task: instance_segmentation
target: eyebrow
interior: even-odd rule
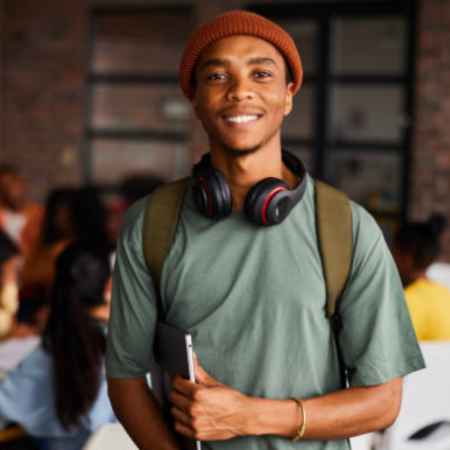
[[[254,57],[256,58],[252,58],[247,61],[247,64],[255,65],[262,64],[266,64],[270,65],[277,66],[276,61],[269,57]]]
[[[200,65],[199,70],[203,70],[209,67],[215,67],[220,66],[225,67],[229,65],[229,61],[224,59],[216,58],[211,59],[207,60]],[[248,59],[246,63],[249,65],[260,65],[258,64],[266,65],[270,65],[277,66],[276,61],[269,57],[256,57]]]

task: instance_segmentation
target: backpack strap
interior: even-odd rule
[[[315,181],[316,222],[320,254],[322,261],[327,293],[327,302],[326,311],[327,317],[331,318],[336,311],[338,299],[342,293],[350,271],[352,252],[352,220],[350,203],[346,195],[321,181]],[[144,256],[156,287],[159,292],[162,268],[174,237],[180,211],[190,178],[184,178],[177,181],[163,185],[150,195],[147,201],[143,229]]]
[[[331,322],[336,338],[339,360],[345,384],[346,372],[338,342],[337,336],[342,326],[338,309],[338,300],[343,291],[350,272],[352,256],[352,216],[351,207],[347,196],[328,185],[316,180],[315,185],[316,223],[319,248],[325,280],[327,297],[326,313]],[[180,180],[164,185],[153,192],[148,198],[145,213],[143,228],[143,243],[145,260],[151,274],[159,300],[160,302],[160,284],[163,265],[174,238],[184,197],[188,188],[189,178],[185,178]]]
[[[352,257],[352,212],[348,197],[343,193],[320,181],[315,181],[316,220],[319,248],[326,285],[327,299],[326,314],[328,318],[332,318],[338,309],[338,300],[343,291],[350,272]]]
[[[349,200],[345,194],[320,181],[315,181],[316,222],[319,250],[322,262],[326,288],[327,301],[326,306],[326,314],[329,319],[334,337],[339,365],[342,387],[346,388],[349,383],[349,371],[345,364],[339,340],[339,333],[343,327],[343,323],[339,310],[339,299],[344,290],[350,272],[352,256],[352,213]]]
[[[145,213],[143,227],[143,246],[145,261],[152,277],[157,295],[160,296],[160,286],[162,270],[164,262],[172,244],[175,234],[181,209],[190,178],[184,178],[164,185],[156,189],[148,198]]]

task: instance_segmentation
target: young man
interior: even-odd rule
[[[401,282],[378,226],[362,208],[352,203],[353,249],[351,273],[339,306],[344,325],[339,337],[345,363],[350,368],[349,389],[343,389],[338,356],[330,324],[324,313],[326,292],[315,228],[314,182],[282,153],[281,127],[303,78],[300,58],[291,37],[277,25],[257,15],[234,10],[197,29],[186,46],[180,69],[180,84],[209,136],[209,157],[194,169],[192,191],[186,194],[174,239],[160,279],[161,307],[158,303],[154,283],[144,261],[142,232],[145,201],[131,208],[118,246],[107,357],[110,397],[118,416],[141,450],[179,449],[174,437],[165,425],[144,377],[153,358],[152,347],[156,318],[192,332],[197,357],[197,385],[176,377],[171,395],[177,432],[203,440],[206,449],[349,449],[347,437],[389,426],[398,414],[401,396],[401,377],[424,366],[404,303]],[[272,204],[279,194],[284,200],[275,209]]]

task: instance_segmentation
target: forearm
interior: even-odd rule
[[[390,425],[396,418],[400,404],[401,390],[401,380],[394,380],[384,385],[361,388],[352,388],[314,398],[303,400],[303,404],[306,414],[306,431],[303,439],[314,439],[329,440],[349,437],[384,428]],[[250,398],[248,411],[252,418],[247,421],[249,428],[245,434],[254,435],[269,434],[290,438],[294,436],[302,419],[297,406],[292,400],[273,400],[254,398]]]
[[[126,379],[110,378],[108,381],[108,391],[113,408],[116,415],[140,450],[180,450],[173,435],[170,431],[165,423],[161,414],[160,409],[144,378]]]

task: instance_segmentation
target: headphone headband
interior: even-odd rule
[[[307,184],[306,171],[302,162],[290,152],[282,150],[282,160],[289,170],[299,177],[299,182],[295,188],[291,189],[284,180],[272,177],[261,180],[250,189],[245,199],[244,208],[245,213],[250,220],[257,224],[266,226],[280,223],[287,217],[292,209],[302,198],[305,192]],[[206,153],[193,169],[193,193],[194,201],[200,212],[208,217],[219,220],[228,216],[232,210],[232,198],[230,189],[223,174],[212,166],[210,153]]]

